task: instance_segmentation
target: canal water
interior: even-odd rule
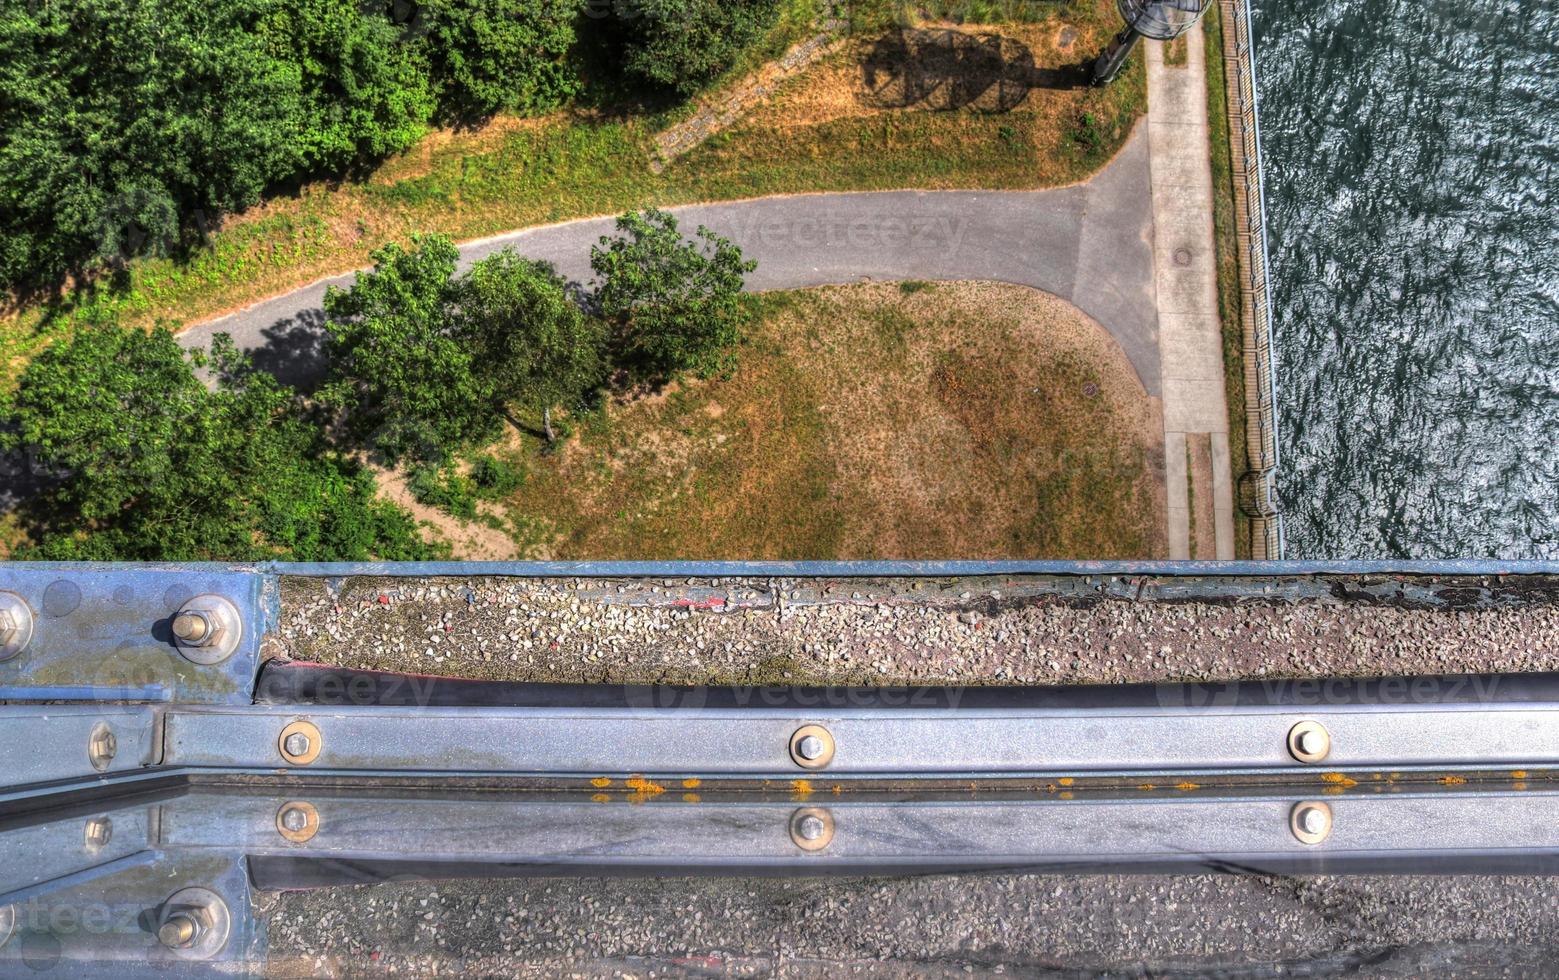
[[[1253,0],[1281,407],[1282,497],[1286,510],[1289,558],[1456,557],[1559,558],[1559,5],[1549,0]]]

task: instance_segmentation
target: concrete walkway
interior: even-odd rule
[[[1164,64],[1162,43],[1144,43],[1148,74],[1148,124],[1154,231],[1153,257],[1160,342],[1170,558],[1234,558],[1233,500],[1221,333],[1218,308],[1203,34],[1199,28],[1187,32],[1188,64],[1178,67]]]
[[[1139,127],[1113,162],[1083,184],[1041,191],[916,191],[791,195],[671,208],[687,233],[701,223],[734,241],[759,265],[748,287],[769,290],[877,280],[997,280],[1035,287],[1069,300],[1104,326],[1120,344],[1149,394],[1159,395],[1160,362],[1150,215],[1143,206],[1149,192],[1147,127]],[[347,273],[259,303],[231,315],[189,328],[180,338],[188,346],[205,346],[216,332],[226,332],[264,368],[292,383],[306,385],[322,371],[322,301],[326,285],[349,286],[356,273]],[[612,230],[612,218],[593,218],[513,232],[464,245],[461,259],[466,264],[508,246],[531,258],[547,259],[574,282],[589,282],[589,248]]]

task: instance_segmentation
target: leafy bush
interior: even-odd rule
[[[470,479],[476,488],[479,496],[485,499],[500,499],[512,493],[520,487],[524,480],[522,471],[511,462],[488,454],[481,454],[472,461]]]
[[[617,236],[601,238],[599,246],[592,247],[591,264],[596,276],[594,304],[614,327],[613,347],[620,364],[637,378],[659,382],[687,369],[708,377],[730,369],[735,345],[750,314],[740,295],[746,274],[757,267],[733,243],[700,226],[693,241],[680,234],[674,216],[655,209],[625,214],[616,221]]]
[[[433,557],[437,552],[419,538],[415,522],[403,510],[377,498],[373,476],[331,450],[317,425],[302,415],[293,393],[268,375],[254,371],[223,335],[213,344],[211,363],[218,380],[214,391],[199,381],[184,351],[168,331],[125,330],[111,322],[85,326],[42,352],[25,370],[2,413],[5,444],[21,450],[60,481],[22,512],[31,544],[17,556],[67,560],[394,560]]]
[[[467,520],[473,520],[477,517],[476,498],[472,481],[456,472],[453,466],[447,463],[440,466],[419,466],[412,471],[407,487],[417,501]]]
[[[459,119],[489,115],[502,109],[536,112],[552,108],[577,92],[580,84],[567,59],[575,40],[574,26],[584,0],[425,0],[419,13],[426,33],[428,58],[434,77],[439,80],[444,115]]]
[[[775,21],[779,8],[778,0],[619,0],[614,9],[621,20],[624,52],[623,63],[628,74],[650,84],[684,95],[692,94],[730,67],[745,48],[758,40]]]

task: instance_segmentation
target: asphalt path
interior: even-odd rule
[[[1114,160],[1085,183],[1041,191],[903,191],[787,195],[669,208],[686,232],[703,225],[735,242],[759,265],[747,282],[751,290],[775,290],[875,280],[996,280],[1035,287],[1069,300],[1104,326],[1121,345],[1150,395],[1160,394],[1159,358],[1146,127],[1140,126]],[[187,346],[206,346],[217,332],[227,332],[264,369],[305,388],[323,373],[323,296],[328,285],[350,286],[356,272],[317,282],[188,329],[180,337]],[[521,230],[461,245],[461,263],[468,264],[504,248],[553,263],[573,284],[588,286],[590,247],[612,231],[613,218],[604,216]]]

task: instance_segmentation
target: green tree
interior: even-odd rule
[[[443,113],[459,119],[486,116],[504,109],[532,113],[553,108],[578,91],[578,79],[567,59],[575,42],[575,24],[584,0],[424,0],[417,17],[426,45],[426,55],[439,86]]]
[[[366,10],[359,0],[295,0],[272,7],[258,27],[268,53],[279,62],[297,67],[299,91],[293,125],[293,169],[336,171],[409,148],[424,133],[436,110],[437,95],[428,76],[421,46],[406,41],[404,29],[382,14]]]
[[[595,277],[594,304],[612,326],[614,350],[621,364],[640,380],[658,381],[687,369],[708,376],[728,370],[750,312],[741,296],[746,274],[756,268],[756,261],[744,260],[739,247],[700,225],[693,240],[681,235],[674,216],[655,209],[625,214],[616,221],[617,236],[601,238],[590,254]]]
[[[293,393],[268,375],[254,371],[223,335],[212,347],[215,388],[201,384],[186,353],[166,329],[145,333],[108,323],[88,325],[46,349],[26,369],[3,411],[9,432],[4,441],[59,478],[55,486],[25,508],[30,546],[19,556],[74,560],[354,560],[428,557],[432,554],[406,512],[376,497],[373,477],[328,448],[317,426],[302,417]]]
[[[461,332],[455,309],[457,289],[454,277],[459,251],[446,236],[418,236],[409,250],[393,243],[373,253],[375,268],[360,274],[351,290],[329,289],[325,298],[330,374],[320,396],[325,403],[346,410],[348,430],[392,462],[405,458],[439,461],[463,446],[496,433],[497,419],[492,412],[493,394],[489,381],[477,371],[480,353]]]
[[[577,302],[568,294],[566,283],[549,263],[527,260],[506,249],[476,263],[458,283],[459,332],[480,355],[479,369],[486,377],[498,411],[511,402],[539,413],[547,441],[555,439],[552,417],[554,406],[577,402],[602,381],[604,331],[600,322],[584,315]]]
[[[254,204],[264,186],[293,168],[299,82],[298,66],[272,56],[255,30],[258,20],[282,0],[74,0],[68,3],[9,3],[0,8],[0,286],[14,286],[147,253],[170,251],[183,245],[198,213],[220,213]]]
[[[776,19],[779,7],[777,0],[619,0],[615,8],[623,24],[624,66],[629,75],[685,96],[692,94],[730,67],[745,48],[759,40]]]

